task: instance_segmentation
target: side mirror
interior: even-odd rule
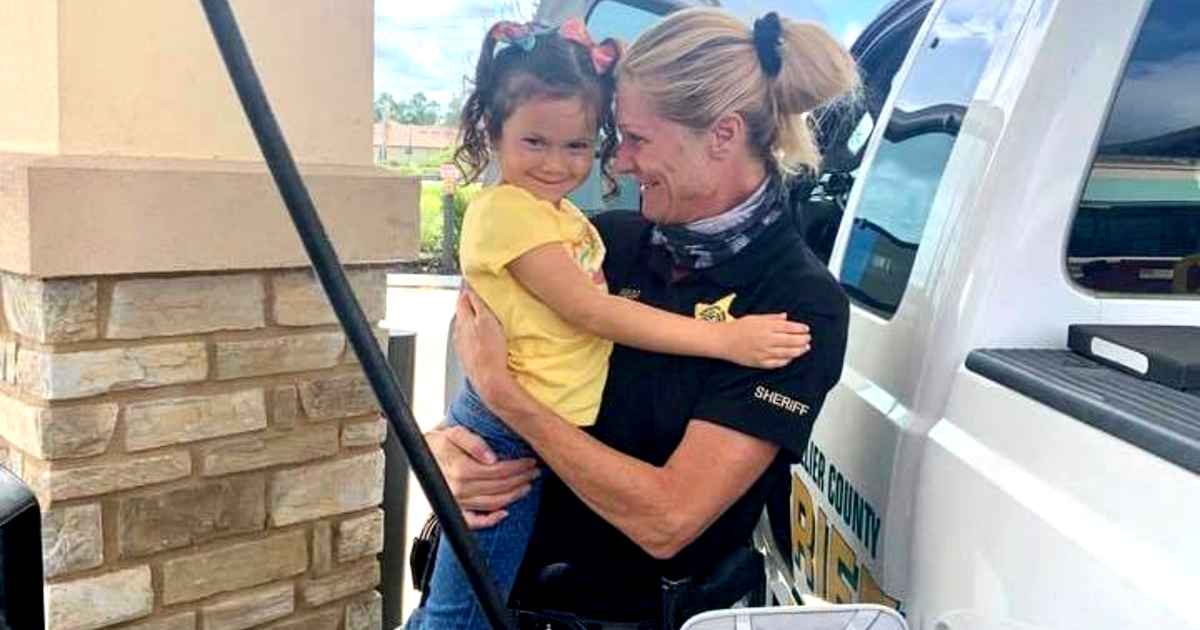
[[[697,615],[684,624],[682,630],[858,630],[862,629],[879,630],[907,630],[906,622],[895,610],[881,606],[866,604],[851,604],[847,605],[771,607],[763,608],[740,608],[705,612]]]
[[[44,624],[43,580],[40,509],[33,493],[17,476],[0,466],[0,628],[42,628]]]

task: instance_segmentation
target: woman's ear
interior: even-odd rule
[[[734,112],[720,117],[710,126],[710,156],[714,159],[727,159],[739,147],[744,146],[746,139],[746,127],[745,120],[739,112]]]

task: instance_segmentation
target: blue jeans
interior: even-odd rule
[[[487,630],[491,628],[456,556],[443,537],[439,543],[426,601],[411,615],[406,624],[407,630],[437,630],[446,629]],[[541,493],[541,479],[534,479],[530,493],[506,507],[507,516],[492,528],[473,531],[481,554],[500,593],[501,601],[506,601],[511,591],[524,556],[532,531]],[[450,407],[449,425],[462,425],[483,438],[500,460],[535,457],[531,447],[488,409],[468,381]]]

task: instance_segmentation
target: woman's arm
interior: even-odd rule
[[[571,259],[560,243],[548,243],[527,252],[508,264],[509,272],[531,293],[565,320],[595,335],[623,344],[655,352],[723,359],[749,367],[779,368],[808,351],[811,339],[806,324],[788,321],[785,314],[744,316],[715,328],[712,323],[671,313],[597,290],[590,279]]]
[[[529,442],[551,469],[592,509],[654,557],[669,558],[694,540],[756,481],[778,453],[779,446],[699,418],[689,422],[682,441],[663,467],[656,467],[616,451],[560,418],[525,392],[506,369],[506,346],[497,319],[472,295],[465,291],[460,297],[455,326],[455,344],[469,377],[493,411]]]

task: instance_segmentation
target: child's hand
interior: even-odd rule
[[[802,323],[788,321],[786,313],[766,315],[746,315],[723,325],[726,329],[718,333],[726,337],[726,360],[748,367],[773,369],[785,366],[794,359],[808,352],[811,344],[810,328]]]

